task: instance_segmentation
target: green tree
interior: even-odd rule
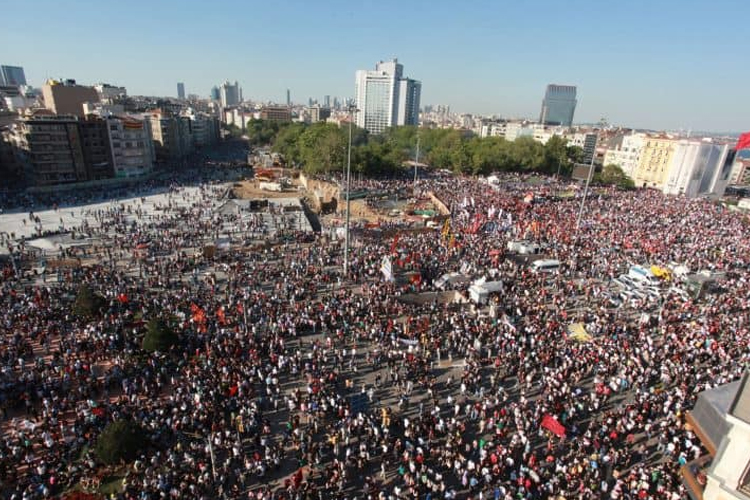
[[[573,163],[582,163],[584,158],[584,152],[582,148],[578,146],[567,146],[567,155],[569,160]]]
[[[340,169],[344,165],[346,150],[348,143],[348,132],[334,124],[319,122],[308,127],[301,135],[299,139],[300,156],[305,172],[312,173],[320,173]]]
[[[299,141],[302,135],[305,131],[305,125],[298,122],[289,125],[280,129],[276,135],[272,140],[272,150],[281,154],[288,164],[299,164],[302,160]]]
[[[467,143],[467,147],[470,153],[473,173],[486,175],[496,171],[506,171],[515,169],[515,164],[511,155],[511,151],[513,144],[501,137],[489,137],[481,139],[477,138],[470,139]]]
[[[96,457],[102,462],[109,465],[132,461],[147,447],[147,441],[143,429],[133,422],[126,420],[119,420],[109,423],[98,438],[94,449]]]
[[[544,146],[544,153],[543,170],[551,174],[559,172],[565,176],[572,168],[568,156],[567,140],[557,135],[553,135]]]
[[[627,176],[619,165],[613,164],[609,164],[604,166],[601,172],[595,175],[595,180],[602,184],[609,185],[613,185],[625,189],[633,189],[635,186],[634,181]]]
[[[89,319],[99,315],[106,305],[106,301],[101,295],[94,292],[92,290],[88,284],[85,283],[80,286],[73,307],[74,314],[82,318]]]
[[[229,131],[231,136],[234,137],[238,137],[242,136],[242,130],[237,126],[233,124],[226,124],[222,123],[221,127],[225,130]]]
[[[470,158],[469,151],[464,146],[463,142],[467,139],[462,131],[446,129],[429,133],[426,138],[427,148],[427,159],[428,163],[437,168],[451,169],[457,172],[470,168]]]
[[[386,162],[386,156],[383,151],[383,145],[376,141],[372,141],[367,144],[354,148],[352,152],[352,167],[354,171],[363,173],[367,175],[380,175],[390,170],[389,166]]]
[[[271,144],[274,139],[279,133],[282,128],[291,125],[268,120],[257,120],[253,119],[246,123],[246,134],[251,145],[265,146]]]
[[[511,156],[517,170],[526,171],[536,171],[541,168],[544,162],[544,146],[530,137],[519,137],[512,143]]]
[[[153,318],[148,321],[146,328],[146,333],[143,340],[143,349],[149,352],[162,351],[166,351],[177,342],[177,336],[164,318]]]

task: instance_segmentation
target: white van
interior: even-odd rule
[[[659,280],[650,270],[638,265],[632,265],[629,270],[628,276],[636,282],[644,285],[648,285],[659,286],[660,282]]]
[[[539,244],[532,242],[526,241],[520,240],[522,241],[509,241],[507,244],[507,249],[511,252],[517,253],[523,255],[531,255],[540,253],[542,248]]]
[[[553,273],[559,271],[561,265],[559,260],[551,259],[543,259],[532,262],[531,267],[532,271],[536,272],[540,272]]]

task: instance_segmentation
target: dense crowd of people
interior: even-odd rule
[[[122,484],[109,496],[119,499],[197,498],[308,498],[685,499],[678,468],[705,452],[684,418],[700,391],[738,379],[748,362],[748,275],[750,243],[742,237],[747,221],[710,201],[669,198],[652,191],[593,190],[577,227],[580,198],[554,196],[567,187],[551,179],[532,183],[524,176],[506,175],[497,186],[471,179],[432,177],[418,180],[413,197],[437,196],[452,214],[432,232],[393,222],[358,233],[344,276],[342,243],[320,235],[310,244],[288,241],[208,256],[199,251],[201,236],[237,221],[216,212],[218,186],[204,186],[186,209],[167,206],[158,214],[124,218],[125,208],[88,215],[110,242],[88,265],[61,271],[57,282],[35,283],[5,267],[0,284],[3,334],[0,338],[0,407],[3,416],[0,444],[0,489],[4,497],[20,500],[54,498],[77,486],[93,490],[109,477],[122,477]],[[632,299],[614,307],[610,280],[634,264],[673,265],[725,272],[721,291],[693,298],[664,287],[661,300]],[[459,270],[473,278],[493,277],[506,285],[489,309],[435,300],[404,300],[406,295],[433,290],[440,275]],[[128,419],[142,428],[148,442],[134,462],[110,467],[100,464],[93,445],[108,423]],[[563,265],[559,274],[538,274],[506,251],[508,240],[534,240]],[[165,352],[147,353],[142,348],[145,321],[166,317],[178,334],[178,342]],[[95,318],[76,315],[71,307],[83,283],[103,296],[107,305]],[[250,218],[234,242],[264,239],[263,218]],[[367,187],[396,193],[413,187],[411,180],[379,181]],[[569,338],[568,325],[582,322],[592,338],[580,343]],[[384,256],[393,260],[398,279],[386,281],[380,270]],[[398,269],[412,273],[402,280]]]

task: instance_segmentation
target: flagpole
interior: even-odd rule
[[[211,432],[208,439],[209,443],[209,448],[210,456],[212,464],[212,473],[214,481],[216,481],[216,476],[215,457],[212,442],[213,432]]]

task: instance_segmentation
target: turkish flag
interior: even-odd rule
[[[564,437],[566,433],[565,427],[551,415],[547,414],[542,418],[541,426],[559,437]]]
[[[122,304],[127,304],[129,300],[128,299],[127,295],[123,293],[122,293],[118,295],[118,301]]]
[[[750,132],[746,132],[748,133],[741,134],[737,143],[735,150],[738,151],[742,149],[750,148]]]

